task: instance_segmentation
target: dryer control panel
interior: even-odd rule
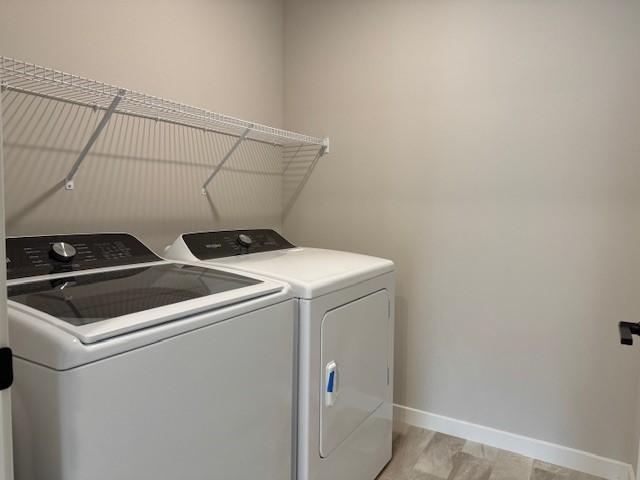
[[[252,253],[256,253],[294,248],[294,246],[275,231],[268,229],[255,229],[253,230],[239,230],[203,232],[186,234],[182,235],[183,240],[193,255],[199,259],[204,260]]]
[[[162,260],[140,241],[131,235],[120,233],[105,233],[103,234],[82,234],[14,237],[6,238],[6,256],[7,278],[11,279],[58,273],[151,262]]]

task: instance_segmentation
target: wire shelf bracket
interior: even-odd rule
[[[251,127],[244,129],[244,131],[227,153],[225,155],[204,183],[201,190],[201,194],[205,196],[207,195],[207,187],[214,178],[233,154],[236,150],[247,137],[247,136],[251,131]]]
[[[116,110],[118,105],[126,94],[125,89],[120,89],[109,106],[106,110],[101,120],[80,153],[78,157],[64,180],[64,188],[69,191],[74,189],[74,178],[82,163],[105,127],[108,123],[111,117]]]

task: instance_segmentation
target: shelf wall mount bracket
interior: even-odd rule
[[[64,180],[64,189],[69,191],[74,189],[74,178],[78,170],[98,138],[108,123],[119,104],[126,94],[126,90],[120,89],[105,112],[102,118],[94,131],[81,151],[78,157],[70,170]]]
[[[201,193],[204,197],[208,195],[207,191],[207,187],[214,178],[237,149],[247,137],[250,132],[251,132],[252,128],[248,126],[243,132],[237,139],[235,143],[225,155],[207,179],[203,184],[201,189]]]

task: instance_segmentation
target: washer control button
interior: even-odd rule
[[[64,242],[56,242],[51,245],[51,254],[54,259],[64,262],[68,262],[72,260],[75,256],[77,252],[74,246],[68,243]]]
[[[237,239],[237,243],[244,247],[248,247],[247,248],[251,246],[253,242],[251,237],[248,235],[242,233],[238,235]]]

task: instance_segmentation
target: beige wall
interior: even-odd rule
[[[63,192],[59,185],[90,133],[85,127],[98,121],[97,113],[36,100],[33,104],[6,97],[6,182],[7,230],[9,235],[85,231],[132,231],[159,250],[183,231],[238,226],[280,226],[282,195],[279,152],[274,148],[247,143],[211,187],[212,201],[200,195],[200,186],[231,142],[228,138],[198,135],[188,130],[115,117],[78,173],[75,192]],[[280,126],[283,119],[283,25],[281,0],[185,0],[88,1],[0,0],[0,55],[9,56],[254,121]]]
[[[640,320],[640,94],[640,3],[636,1],[566,0],[470,0],[394,1],[292,0],[285,2],[285,125],[289,128],[329,135],[332,153],[322,160],[284,225],[284,233],[300,244],[358,251],[394,259],[398,272],[395,398],[398,403],[634,463],[637,450],[634,433],[640,350],[620,347],[616,323],[622,319]]]

